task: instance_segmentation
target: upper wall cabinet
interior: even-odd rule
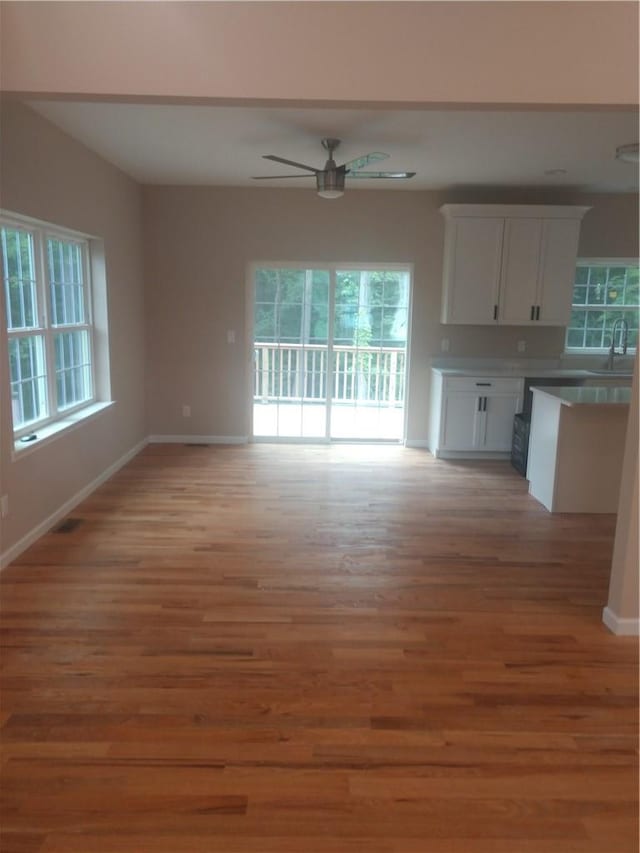
[[[440,209],[446,219],[445,236],[443,293],[441,322],[450,324],[535,325],[563,326],[569,324],[580,223],[589,207],[526,205],[445,205]]]

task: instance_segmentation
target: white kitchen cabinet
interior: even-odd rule
[[[444,394],[441,404],[441,413],[442,423],[440,435],[439,448],[446,450],[473,450],[476,446],[479,424],[477,416],[478,410],[478,399],[474,394],[453,392]]]
[[[494,306],[498,297],[498,286],[500,277],[504,224],[504,219],[496,217],[460,217],[452,217],[448,222],[445,235],[444,278],[448,285],[444,294],[443,309],[443,322],[467,324],[494,324]]]
[[[489,393],[486,397],[483,410],[484,418],[482,441],[482,449],[488,451],[511,453],[514,417],[522,409],[522,388],[518,391]]]
[[[501,324],[516,325],[535,323],[536,306],[538,305],[538,284],[540,269],[541,245],[543,229],[543,220],[538,218],[512,218],[505,221],[500,286],[496,302],[498,306],[496,321]],[[570,283],[572,291],[574,278],[572,272]],[[571,305],[571,290],[568,295],[568,304]]]
[[[537,304],[540,308],[537,322],[541,324],[567,326],[570,320],[573,289],[580,228],[580,221],[573,219],[550,219],[544,221],[542,240],[540,278],[539,276]],[[561,285],[564,281],[566,288]]]
[[[486,325],[566,325],[569,321],[581,219],[589,208],[538,205],[444,205],[441,210],[446,219],[442,311],[442,323]]]
[[[510,453],[514,417],[517,412],[521,411],[524,380],[520,378],[470,377],[445,377],[438,371],[432,371],[430,449],[436,457],[459,456],[473,456],[492,453],[501,455]]]

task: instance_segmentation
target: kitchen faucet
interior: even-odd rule
[[[607,367],[608,370],[613,370],[614,364],[614,358],[616,354],[626,355],[627,351],[627,346],[629,327],[627,321],[623,318],[617,318],[613,324],[611,332],[611,342]],[[616,334],[619,328],[621,331],[619,336],[622,349],[619,354],[616,349]]]

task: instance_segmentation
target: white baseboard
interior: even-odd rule
[[[71,512],[74,508],[134,457],[146,446],[148,439],[144,439],[110,466],[91,482],[76,493],[47,518],[35,527],[8,549],[0,554],[0,569],[5,568],[32,544],[51,529],[55,524]]]
[[[480,451],[455,451],[439,450],[434,453],[435,458],[450,460],[462,460],[466,459],[489,460],[501,460],[506,461],[510,460],[510,452]]]
[[[148,443],[166,443],[189,444],[227,444],[238,445],[248,443],[248,436],[224,436],[202,435],[152,435],[148,437]]]
[[[404,443],[404,447],[415,448],[419,448],[430,449],[429,445],[429,441],[425,439],[407,439]]]
[[[608,606],[603,609],[603,623],[615,634],[621,636],[640,636],[640,619],[636,618],[625,618],[617,616]]]

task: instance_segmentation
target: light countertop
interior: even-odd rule
[[[463,367],[444,367],[436,366],[432,367],[433,371],[445,377],[528,378],[526,379],[562,378],[595,381],[602,380],[603,383],[614,380],[631,382],[633,373],[625,371],[612,371],[588,369],[539,367],[525,366],[511,367],[495,366]]]
[[[583,369],[565,369],[517,367],[518,368],[498,367],[464,368],[454,368],[434,367],[433,370],[445,376],[451,376],[472,377],[476,376],[491,377],[531,377],[542,378],[547,377],[586,378],[594,376],[593,372]]]
[[[531,391],[558,399],[561,405],[574,406],[628,406],[631,399],[631,388],[623,386],[578,386],[566,387],[560,386],[554,387],[534,386]]]

